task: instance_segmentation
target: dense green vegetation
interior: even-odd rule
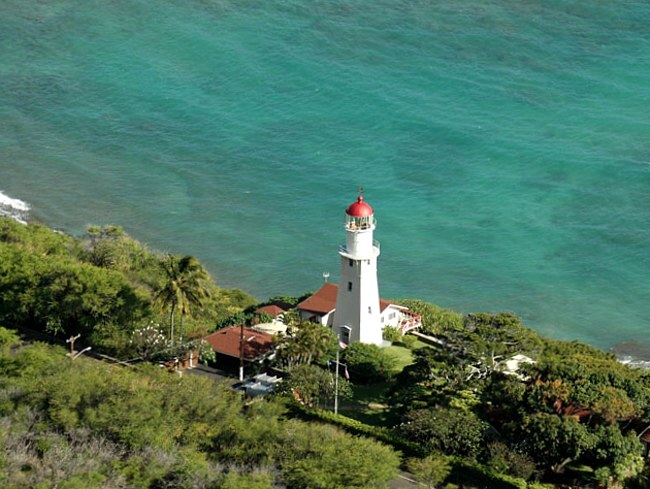
[[[303,322],[298,325],[292,326],[293,332],[282,339],[282,344],[278,349],[275,362],[276,366],[290,371],[295,367],[303,365],[309,365],[320,362],[322,363],[336,350],[337,342],[335,334],[329,328],[324,328],[318,324],[307,322]]]
[[[512,313],[466,315],[462,326],[440,331],[438,338],[446,346],[438,348],[424,348],[414,351],[415,361],[399,375],[392,393],[392,405],[402,413],[403,422],[398,429],[401,435],[427,449],[431,454],[442,453],[480,462],[497,472],[522,478],[598,484],[614,487],[625,482],[627,488],[644,477],[643,445],[639,438],[650,419],[650,372],[628,368],[617,361],[615,356],[581,344],[544,339],[526,327]],[[508,371],[506,362],[516,354],[526,354],[534,361],[521,363],[517,372]]]
[[[428,334],[435,334],[447,331],[458,330],[462,328],[462,315],[454,311],[442,308],[436,305],[425,302],[421,300],[413,299],[404,299],[399,301],[399,303],[409,308],[414,313],[421,315],[422,327],[422,332]]]
[[[287,419],[283,405],[273,400],[246,405],[240,395],[229,387],[201,377],[186,376],[182,379],[154,367],[131,369],[107,365],[91,359],[70,360],[62,348],[40,344],[22,345],[10,331],[0,327],[0,486],[10,488],[83,488],[106,487],[163,488],[270,488],[286,486],[296,488],[364,488],[381,487],[396,474],[399,458],[393,450],[370,439],[354,437],[330,426]]]
[[[355,380],[355,383],[361,384],[386,381],[395,374],[396,358],[389,354],[383,349],[373,344],[353,343],[346,348],[343,353],[343,358]]]
[[[648,475],[641,436],[650,424],[650,372],[632,369],[618,362],[613,355],[575,342],[564,342],[545,339],[523,325],[518,317],[510,313],[460,315],[420,301],[409,301],[425,318],[427,332],[436,336],[431,346],[414,345],[402,359],[400,371],[395,378],[395,358],[390,349],[356,343],[340,352],[350,372],[352,400],[343,402],[341,417],[313,407],[328,407],[327,398],[331,396],[331,374],[312,365],[307,377],[297,362],[289,372],[290,381],[285,387],[310,388],[301,408],[314,419],[326,420],[356,434],[364,434],[391,444],[408,456],[405,464],[421,482],[432,487],[440,483],[509,488],[542,487],[540,481],[592,487],[646,487]],[[302,385],[292,380],[293,370],[303,379]]]
[[[403,452],[402,464],[427,486],[461,484],[465,487],[524,488],[541,487],[539,481],[591,486],[646,488],[650,479],[642,437],[650,428],[650,373],[620,364],[613,355],[581,344],[543,339],[511,313],[462,315],[416,299],[399,302],[421,315],[428,345],[389,329],[384,334],[396,345],[388,349],[356,343],[341,351],[331,330],[302,320],[294,309],[283,316],[289,333],[279,340],[270,366],[283,372],[285,380],[275,399],[247,404],[227,387],[200,378],[179,378],[143,365],[136,370],[105,366],[89,359],[71,360],[58,348],[41,344],[22,345],[10,330],[0,329],[0,487],[105,487],[304,488],[385,487],[400,461],[394,449]],[[253,322],[256,301],[242,291],[219,288],[195,258],[153,253],[117,227],[93,227],[79,240],[31,223],[27,226],[0,218],[0,324],[61,339],[81,333],[83,344],[125,359],[162,360],[200,346],[200,338],[216,327]],[[266,302],[293,308],[302,298],[277,297]],[[330,412],[336,384],[343,416]],[[342,362],[337,383],[332,366],[338,350]]]
[[[82,334],[80,343],[92,345],[94,349],[126,358],[134,358],[132,343],[135,333],[151,323],[164,334],[167,343],[158,347],[163,350],[181,338],[172,331],[177,314],[181,322],[180,335],[191,337],[202,336],[220,321],[246,308],[256,301],[239,290],[220,289],[195,258],[156,254],[128,236],[118,226],[90,227],[83,238],[77,239],[54,231],[35,223],[26,226],[5,218],[0,218],[0,324],[40,331],[61,337]],[[175,353],[170,350],[167,357]]]

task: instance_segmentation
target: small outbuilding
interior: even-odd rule
[[[253,312],[257,315],[268,314],[271,318],[276,319],[282,316],[287,310],[275,304],[268,304],[270,305],[261,306]]]
[[[268,333],[274,335],[286,335],[287,327],[284,321],[284,314],[288,311],[277,304],[270,304],[258,308],[253,312],[256,316],[253,320],[253,328],[256,330]],[[271,320],[270,322],[262,322],[262,317],[266,315],[270,316]]]
[[[262,362],[267,356],[271,354],[274,348],[273,335],[268,333],[253,329],[248,327],[230,326],[217,331],[205,337],[204,340],[210,344],[217,355],[217,363],[221,368],[230,369],[239,365],[240,355],[243,350],[243,360],[248,363],[257,362]]]
[[[308,298],[298,304],[297,308],[302,320],[307,320],[318,323],[324,326],[332,326],[333,322],[333,316],[336,306],[336,301],[338,290],[338,285],[330,283],[325,283],[320,289]]]

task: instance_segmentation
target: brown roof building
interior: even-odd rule
[[[255,310],[255,314],[260,314],[265,313],[269,315],[274,318],[281,314],[285,313],[286,310],[274,304],[263,306]]]
[[[204,338],[212,347],[217,354],[224,355],[236,358],[240,357],[241,330],[241,326],[230,326],[209,335]],[[259,331],[244,326],[243,331],[243,356],[246,361],[254,361],[269,352],[273,349],[273,335]]]
[[[320,314],[327,314],[333,311],[336,307],[336,301],[338,289],[338,285],[331,283],[325,283],[320,289],[307,299],[298,304],[297,309],[305,311],[314,312]]]
[[[320,323],[324,326],[332,327],[334,315],[336,308],[337,293],[339,288],[337,284],[329,283],[325,283],[322,287],[311,296],[305,300],[298,304],[297,308],[302,319]],[[404,333],[417,328],[421,325],[421,319],[419,315],[410,312],[407,307],[399,305],[380,298],[380,319],[382,327],[390,325],[390,326],[397,327]]]
[[[322,287],[311,296],[305,300],[298,304],[297,308],[300,310],[313,312],[321,314],[331,313],[336,307],[336,301],[338,289],[338,285],[331,283],[325,283]],[[382,312],[388,307],[395,304],[383,299],[380,299],[380,309]]]

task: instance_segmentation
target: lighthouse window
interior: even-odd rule
[[[351,291],[352,289],[352,282],[348,282],[348,291]]]
[[[351,259],[349,259],[349,266],[352,267],[353,265],[353,260]]]
[[[368,313],[371,314],[372,314],[372,309],[369,305],[368,309]]]

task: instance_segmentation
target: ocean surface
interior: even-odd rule
[[[76,235],[90,224],[116,223],[154,249],[197,255],[222,285],[242,288],[261,298],[318,289],[325,271],[337,280],[344,211],[361,186],[378,219],[380,294],[386,298],[416,297],[464,312],[510,310],[545,335],[581,341],[650,359],[650,1],[384,0],[286,0],[282,1],[212,0],[2,0],[0,12],[0,212],[29,216]]]

